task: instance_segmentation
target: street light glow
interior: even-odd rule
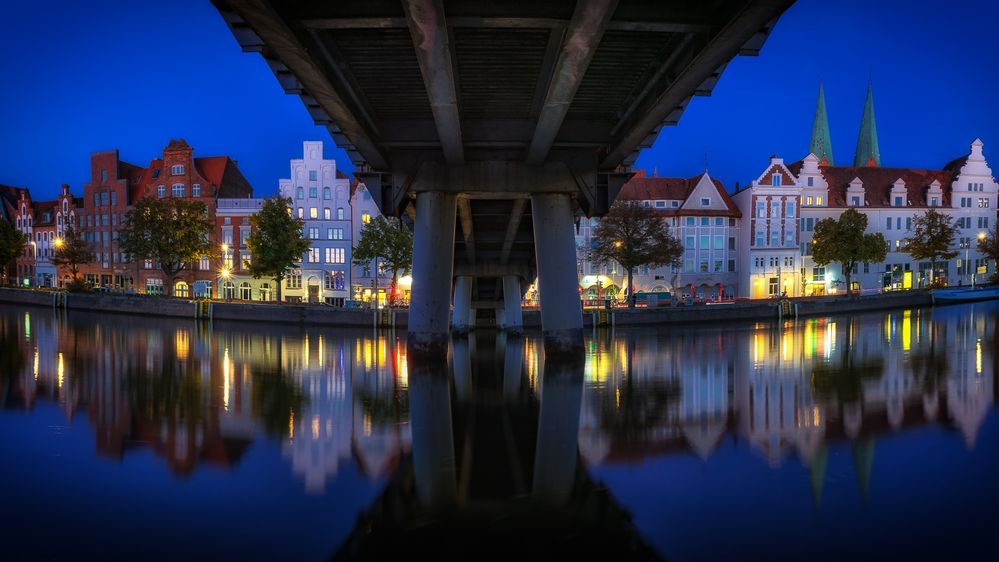
[[[57,250],[58,249],[62,248],[64,242],[62,238],[55,238],[54,241],[54,246]]]

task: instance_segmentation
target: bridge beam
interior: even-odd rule
[[[553,193],[532,194],[532,209],[542,324],[546,349],[552,347],[554,351],[571,350],[582,346],[582,312],[578,289],[573,211],[571,198],[567,194]]]
[[[544,162],[559,131],[578,88],[595,53],[605,30],[618,4],[618,0],[578,0],[566,34],[566,38],[556,63],[554,71],[528,152],[527,163],[536,165]]]
[[[404,0],[403,5],[406,18],[412,37],[417,58],[426,88],[443,154],[450,165],[461,165],[464,161],[464,157],[461,128],[448,29],[445,19],[442,0]]]
[[[429,191],[417,194],[413,257],[413,282],[410,299],[409,338],[410,348],[417,352],[434,353],[446,353],[449,333],[449,321],[451,298],[456,207],[456,194],[437,191]]]

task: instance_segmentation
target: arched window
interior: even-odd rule
[[[223,283],[223,298],[226,300],[232,300],[235,295],[235,284],[231,281],[227,281]]]
[[[63,200],[62,204],[62,208],[64,213],[68,212],[68,202],[67,200]]]
[[[184,174],[184,166],[182,165],[173,165],[171,168],[171,175],[180,175]]]
[[[242,300],[251,300],[252,296],[252,288],[248,282],[241,282],[239,289],[240,296],[238,297]]]
[[[181,298],[187,298],[189,295],[189,287],[187,283],[183,281],[179,281],[175,283],[174,292],[174,296]]]
[[[296,193],[296,198],[299,199],[303,199],[304,197],[304,188],[300,186],[300,187],[297,188]]]
[[[328,187],[324,187],[323,192],[323,200],[327,200],[331,199],[331,189]]]

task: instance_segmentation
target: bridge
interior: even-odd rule
[[[342,1],[212,0],[245,52],[260,52],[286,92],[299,95],[315,122],[326,126],[335,142],[348,154],[384,215],[409,215],[415,223],[413,271],[409,326],[411,347],[416,350],[445,350],[451,325],[459,331],[475,328],[478,307],[494,303],[497,326],[517,332],[522,327],[520,302],[527,285],[537,276],[545,341],[560,347],[581,344],[582,323],[573,228],[577,213],[598,217],[608,211],[641,149],[651,146],[663,126],[676,124],[693,97],[709,95],[729,61],[737,55],[757,55],[775,22],[794,0],[508,0],[386,0]]]

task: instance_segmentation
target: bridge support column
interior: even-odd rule
[[[452,328],[455,331],[461,333],[466,332],[471,328],[470,324],[472,319],[471,299],[472,285],[472,278],[469,276],[457,276],[455,280],[453,309]]]
[[[569,350],[582,347],[582,312],[578,288],[574,223],[570,195],[561,193],[539,193],[531,196],[542,322],[542,326],[546,347],[554,351]]]
[[[511,332],[522,332],[523,328],[523,321],[521,305],[521,289],[520,278],[515,275],[506,275],[502,277],[503,291],[503,309],[497,309],[497,319],[502,318],[502,323],[497,322],[497,327]]]
[[[445,354],[448,342],[456,210],[456,196],[452,193],[429,191],[416,194],[416,218],[413,255],[413,282],[411,292],[409,319],[409,347],[417,353]]]

